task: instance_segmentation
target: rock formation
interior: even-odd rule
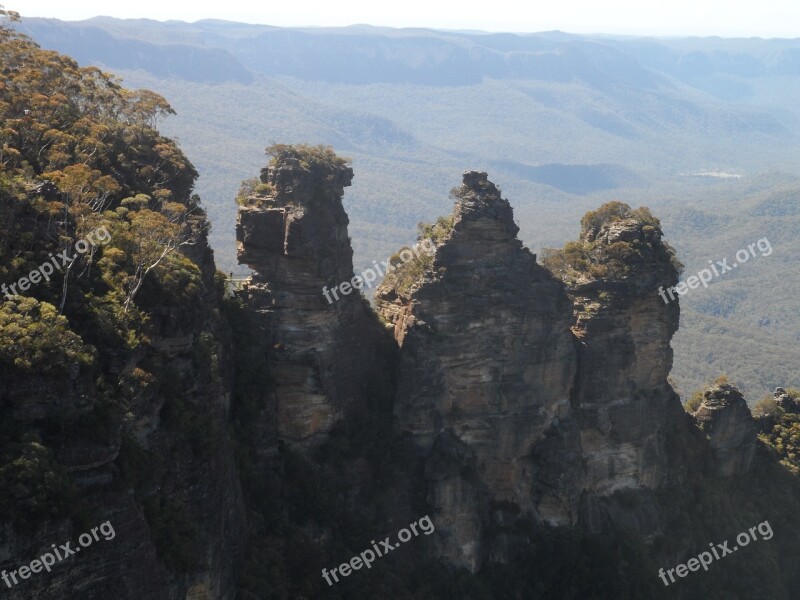
[[[438,249],[427,265],[405,264],[388,277],[376,294],[379,313],[392,324],[401,349],[395,412],[400,428],[411,433],[424,459],[429,502],[433,505],[445,552],[455,562],[475,570],[489,554],[503,551],[482,543],[484,527],[491,518],[498,526],[512,522],[516,513],[555,524],[572,524],[576,521],[579,492],[583,484],[577,425],[569,401],[575,370],[575,351],[569,331],[570,307],[562,286],[519,241],[511,207],[484,173],[465,172],[454,213],[430,229]]]
[[[406,597],[479,597],[659,598],[655,564],[677,564],[697,554],[697,543],[725,539],[766,518],[776,525],[774,541],[749,547],[747,560],[714,563],[715,579],[698,574],[666,592],[671,598],[742,597],[749,584],[761,598],[797,598],[797,480],[797,394],[778,389],[761,424],[775,451],[755,453],[755,424],[738,389],[723,383],[709,390],[693,418],[685,414],[666,379],[673,358],[669,342],[678,325],[678,303],[665,296],[677,279],[678,264],[651,213],[612,202],[583,217],[581,239],[545,256],[542,267],[519,241],[511,207],[484,172],[465,172],[453,214],[421,229],[427,254],[401,251],[377,296],[378,316],[358,292],[364,281],[354,275],[342,196],[354,173],[330,148],[274,145],[261,178],[244,184],[237,228],[240,260],[256,272],[244,288],[228,299],[206,238],[208,222],[191,189],[198,174],[176,146],[150,126],[173,109],[152,91],[124,92],[113,78],[35,45],[10,24],[17,15],[0,10],[0,44],[3,54],[0,183],[0,366],[0,571],[5,599],[231,600],[235,598]],[[106,224],[114,238],[30,289],[21,286],[40,264],[77,241],[85,225]],[[114,529],[43,574],[37,557],[96,532],[105,521]],[[346,577],[359,553],[367,568],[329,590],[325,566]],[[370,539],[394,553],[372,571],[365,554]],[[427,513],[436,527],[419,536],[414,522]],[[747,482],[703,478],[748,473]],[[453,565],[484,572],[472,579]],[[4,292],[14,280],[26,294]]]
[[[800,413],[800,401],[793,397],[782,387],[778,387],[773,394],[776,404],[787,413]]]
[[[694,415],[697,424],[708,437],[712,453],[711,459],[713,472],[721,476],[732,476],[746,473],[750,468],[753,460],[756,444],[756,425],[744,397],[736,386],[726,383],[720,383],[704,392],[704,399]]]
[[[586,482],[583,506],[583,525],[593,531],[625,523],[638,530],[651,531],[659,527],[647,492],[669,483],[671,466],[667,449],[667,437],[682,427],[683,415],[679,399],[666,380],[672,365],[671,339],[678,327],[679,309],[677,301],[665,303],[658,293],[659,287],[668,288],[676,283],[679,266],[670,247],[663,242],[659,222],[645,209],[633,210],[624,203],[608,203],[583,217],[581,238],[547,261],[565,282],[574,305],[574,323],[572,327],[578,350],[578,369],[571,399],[579,422],[582,451],[586,467]],[[614,506],[613,493],[624,490],[642,491],[641,515],[628,514],[638,509],[621,510]]]
[[[488,554],[496,558],[506,551],[505,545],[483,535],[489,526],[501,528],[517,515],[553,525],[580,525],[592,532],[620,526],[651,535],[662,526],[653,491],[681,479],[685,466],[670,465],[669,442],[686,432],[685,416],[667,379],[672,363],[671,337],[678,328],[678,302],[664,303],[657,290],[676,284],[679,265],[671,248],[662,241],[659,222],[646,211],[615,202],[585,216],[580,240],[547,257],[548,267],[564,280],[557,281],[518,240],[511,208],[484,173],[466,172],[452,216],[423,231],[436,240],[436,256],[417,265],[404,265],[377,290],[378,311],[392,326],[401,350],[395,410],[400,426],[411,433],[425,461],[429,495],[444,532],[442,553],[474,570]],[[621,505],[616,493],[635,494],[635,502]]]
[[[97,357],[79,336],[69,338],[76,360],[62,361],[60,375],[14,372],[0,383],[0,407],[6,416],[5,461],[25,472],[0,471],[13,482],[12,520],[0,524],[0,567],[9,569],[78,534],[55,490],[47,490],[53,517],[39,518],[35,536],[18,527],[21,514],[42,503],[35,493],[38,480],[70,481],[62,502],[76,492],[97,521],[111,520],[118,536],[86,561],[8,592],[9,597],[87,597],[221,599],[272,593],[272,581],[260,578],[261,570],[279,574],[282,593],[315,598],[326,583],[307,578],[384,531],[387,536],[426,513],[437,527],[417,553],[393,555],[392,575],[410,573],[434,553],[445,560],[425,576],[452,575],[451,566],[496,573],[553,550],[554,561],[598,559],[597,540],[624,541],[628,531],[647,544],[670,526],[685,534],[695,521],[678,519],[694,486],[708,471],[723,478],[748,473],[755,457],[755,424],[737,388],[722,383],[707,391],[693,423],[666,379],[672,364],[671,338],[678,326],[679,304],[661,294],[676,283],[679,266],[652,214],[614,202],[584,216],[580,240],[545,254],[542,264],[518,239],[512,208],[484,172],[465,172],[453,213],[422,229],[420,242],[431,254],[402,252],[376,294],[377,316],[359,291],[341,198],[354,172],[328,149],[276,146],[270,163],[240,202],[237,231],[239,259],[255,272],[233,300],[221,302],[211,253],[202,233],[180,258],[192,294],[180,296],[175,285],[160,299],[157,284],[139,302],[148,327],[134,348],[109,341],[102,356],[102,376],[94,370]],[[784,411],[796,413],[798,402],[779,387],[775,401]],[[372,597],[385,597],[382,578],[364,578]],[[102,412],[111,393],[118,403],[115,417]],[[651,558],[676,560],[654,544]],[[693,465],[699,465],[689,486],[679,488]],[[615,565],[624,580],[629,556]],[[48,433],[48,447],[40,444],[39,430]]]
[[[277,436],[288,441],[314,443],[323,439],[338,420],[361,413],[390,395],[392,344],[386,332],[357,289],[342,289],[342,283],[353,281],[352,251],[347,233],[348,219],[342,205],[343,190],[352,180],[353,170],[342,162],[328,161],[309,150],[309,156],[283,155],[262,171],[261,180],[269,191],[260,196],[251,196],[239,211],[237,229],[240,263],[248,265],[255,273],[242,295],[249,307],[259,315],[262,342],[269,357],[269,368],[273,380]]]

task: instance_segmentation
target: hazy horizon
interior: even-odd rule
[[[494,33],[532,33],[557,30],[565,33],[673,37],[698,36],[784,38],[799,38],[800,34],[795,24],[800,22],[800,6],[786,0],[772,0],[733,6],[719,0],[692,1],[678,0],[668,5],[654,7],[623,0],[597,5],[584,0],[567,0],[556,5],[519,8],[508,0],[497,0],[488,15],[484,5],[472,1],[440,3],[434,6],[420,0],[411,0],[404,6],[402,15],[395,13],[390,6],[381,6],[356,0],[346,0],[333,6],[316,0],[307,0],[268,9],[255,7],[242,0],[231,0],[223,5],[207,3],[169,3],[142,0],[134,5],[116,6],[84,0],[65,4],[51,0],[26,0],[23,7],[7,2],[6,9],[19,11],[23,17],[45,17],[74,21],[103,17],[165,21],[176,20],[190,23],[203,20],[218,20],[281,27],[345,27],[357,25],[397,28],[417,28]]]

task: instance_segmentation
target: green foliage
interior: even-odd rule
[[[418,240],[431,239],[437,245],[445,242],[449,237],[455,225],[455,215],[452,214],[448,216],[441,216],[432,224],[422,222],[417,225],[418,235]]]
[[[186,307],[180,314],[179,322],[187,322],[196,317],[205,293],[200,269],[197,264],[185,255],[178,252],[174,252],[163,258],[159,267],[153,271],[150,279],[144,282],[137,297],[136,305],[146,313],[160,306]]]
[[[407,262],[403,262],[401,255],[404,251],[413,252],[409,247],[405,247],[390,257],[390,263],[395,266],[395,270],[390,273],[386,276],[382,285],[391,285],[399,294],[407,294],[415,284],[420,283],[428,270],[433,266],[433,256],[422,252]]]
[[[629,217],[632,210],[629,205],[618,201],[613,201],[604,204],[596,210],[587,212],[581,220],[581,226],[582,230],[596,235],[602,226]]]
[[[714,386],[735,385],[731,382],[726,374],[721,374],[712,381],[707,382],[703,387],[695,391],[689,399],[683,404],[684,410],[688,413],[694,413],[700,406],[705,398],[705,391]]]
[[[661,240],[662,234],[659,220],[653,216],[647,207],[633,209],[625,203],[614,201],[602,205],[598,210],[588,212],[581,220],[582,232],[580,240],[569,242],[561,249],[545,248],[541,254],[541,264],[557,276],[569,284],[591,279],[630,280],[649,263],[667,262],[677,273],[683,268],[673,249]],[[633,220],[637,230],[635,239],[619,240],[607,244],[597,238],[601,230],[620,220]]]
[[[759,414],[771,417],[767,422],[774,423],[768,431],[759,434],[759,439],[770,447],[775,453],[780,463],[795,475],[800,475],[800,413],[786,413],[776,405],[772,410],[762,405],[759,409]]]
[[[11,267],[0,275],[18,278],[39,262],[33,252],[19,250],[37,246],[43,256],[61,251],[74,255],[73,246],[100,225],[112,232],[112,245],[106,249],[122,251],[113,260],[104,262],[101,275],[106,283],[125,294],[126,312],[150,271],[163,268],[166,257],[198,236],[204,217],[198,209],[196,198],[190,195],[197,173],[177,146],[154,129],[160,119],[175,112],[163,98],[149,90],[127,91],[114,78],[94,67],[81,68],[70,58],[41,49],[26,36],[10,29],[0,29],[0,63],[4,65],[3,81],[0,85],[0,170],[4,188],[16,192],[9,198],[0,194],[0,201],[15,203],[11,212],[34,211],[42,221],[31,233],[13,231],[0,245],[0,257]],[[50,285],[41,284],[37,289],[63,312],[69,312],[74,285],[85,288],[97,281],[94,262],[103,257],[103,250],[93,246],[88,254],[80,256],[53,277],[60,298],[51,298]],[[7,182],[22,182],[16,188]]]
[[[289,159],[297,160],[303,168],[311,169],[338,170],[350,164],[350,159],[338,156],[331,146],[302,144],[291,145],[287,144],[272,144],[266,148],[266,154],[270,157],[269,166],[276,166]]]
[[[7,376],[17,370],[30,374],[38,373],[68,375],[74,365],[83,368],[91,367],[95,360],[93,350],[85,345],[80,336],[72,331],[66,318],[58,313],[53,305],[40,302],[33,298],[17,296],[0,304],[0,371]]]
[[[379,73],[382,83],[332,84],[326,45],[320,55],[326,60],[293,62],[296,74],[277,88],[267,76],[248,84],[199,82],[219,66],[192,64],[188,77],[165,75],[153,63],[175,63],[177,24],[110,22],[54,26],[32,21],[27,28],[63,48],[80,43],[100,64],[115,65],[108,38],[158,40],[158,54],[165,60],[117,63],[117,72],[166,96],[185,118],[169,120],[170,130],[183,140],[183,148],[204,170],[199,185],[215,226],[211,236],[218,266],[227,272],[237,269],[231,193],[248,173],[241,165],[264,149],[248,132],[268,130],[273,140],[321,140],[347,147],[357,167],[354,202],[347,204],[357,272],[408,243],[419,220],[432,220],[449,209],[446,192],[469,162],[491,167],[490,177],[513,191],[510,199],[522,229],[521,238],[534,252],[542,246],[562,247],[585,212],[612,198],[632,204],[643,188],[648,190],[647,204],[660,217],[670,240],[693,271],[767,234],[776,246],[776,255],[734,274],[752,280],[733,285],[719,285],[681,298],[681,330],[675,340],[675,374],[684,389],[693,390],[723,367],[732,368],[746,393],[759,397],[779,382],[800,386],[800,372],[789,366],[800,363],[800,320],[795,317],[800,278],[787,277],[793,253],[778,248],[788,249],[800,223],[797,179],[775,168],[797,172],[785,156],[796,149],[798,137],[775,142],[781,126],[792,132],[800,79],[787,77],[777,86],[771,77],[694,78],[701,95],[685,86],[640,87],[638,76],[620,84],[629,94],[582,77],[579,63],[561,81],[496,77],[478,78],[469,88],[445,84],[465,72],[433,59],[440,70],[430,73],[419,56],[433,57],[429,31],[405,47],[418,69]],[[648,41],[665,56],[702,48],[733,60],[744,55],[756,65],[771,60],[755,40],[659,40]],[[573,192],[584,176],[572,168],[554,179],[542,180],[534,171],[550,162],[565,167],[580,162],[589,165],[611,162],[635,173],[639,181],[613,176],[600,187],[590,185]],[[221,29],[210,25],[196,29],[197,44],[249,54],[262,32],[245,25]],[[713,155],[720,164],[738,164],[747,175],[737,180],[690,176]],[[658,72],[671,61],[659,64],[632,39],[617,46],[622,53]],[[364,59],[390,41],[391,33],[358,45],[357,54]],[[456,41],[450,33],[447,42],[469,48],[482,43],[481,36],[458,34],[468,42]],[[407,85],[412,74],[431,73],[434,85]],[[260,66],[272,74],[275,57],[260,52]],[[285,52],[313,51],[284,41]],[[346,45],[346,31],[329,42]]]
[[[44,521],[70,516],[75,493],[71,480],[55,460],[51,449],[42,444],[38,436],[27,435],[21,442],[13,442],[0,436],[0,489],[4,491],[0,496],[0,515],[12,522],[18,530],[33,530],[36,525]]]
[[[450,236],[453,230],[455,222],[455,215],[439,217],[434,224],[418,223],[418,242],[416,246],[416,251],[410,247],[406,246],[390,257],[390,262],[396,269],[387,274],[382,285],[391,285],[399,294],[406,294],[428,274],[432,273],[435,256],[435,252],[429,254],[422,244],[424,240],[429,240],[437,246],[445,242]],[[406,261],[409,255],[413,256]],[[439,269],[441,275],[444,271]]]
[[[236,199],[237,204],[243,207],[250,206],[261,207],[266,206],[271,198],[275,196],[276,190],[274,185],[268,182],[263,182],[257,178],[252,178],[243,181],[237,194]]]
[[[401,294],[407,294],[415,284],[420,283],[433,264],[433,256],[421,251],[419,255],[404,263],[400,255],[405,251],[413,253],[410,247],[405,247],[391,257],[390,258],[390,263],[396,266],[395,270],[388,274],[384,280],[383,285],[392,285],[397,292]]]
[[[75,61],[55,52],[42,50],[26,36],[9,29],[0,29],[0,64],[4,64],[4,82],[0,90],[0,164],[13,173],[55,181],[63,192],[71,196],[70,201],[81,204],[105,195],[111,200],[118,200],[136,191],[161,199],[186,197],[198,175],[175,144],[158,134],[154,127],[160,118],[174,112],[163,98],[150,91],[129,92],[120,87],[114,77],[94,67],[80,68]]]
[[[384,570],[374,584],[379,591],[370,595],[371,589],[359,591],[356,585],[353,593],[332,591],[348,598],[368,597],[374,598],[395,596],[421,598],[487,598],[502,594],[506,597],[601,598],[606,592],[616,598],[635,597],[656,598],[659,591],[646,589],[652,584],[660,585],[654,574],[655,569],[640,572],[641,562],[646,550],[624,544],[614,545],[615,539],[597,543],[591,541],[552,540],[546,535],[539,535],[531,541],[532,556],[518,564],[491,566],[477,577],[463,571],[449,572],[432,561],[418,570],[410,570],[405,577],[384,577]],[[170,181],[185,181],[187,173],[182,171],[179,177],[172,177],[169,168],[160,173],[157,161],[152,160],[152,153],[148,154],[145,144],[137,149],[136,140],[143,140],[151,133],[147,130],[170,111],[159,99],[145,94],[136,96],[127,96],[130,106],[128,120],[123,130],[128,139],[133,141],[129,148],[114,140],[106,142],[105,136],[113,137],[114,129],[106,130],[99,124],[91,123],[98,128],[85,138],[90,142],[108,143],[114,151],[110,153],[100,150],[96,154],[91,146],[87,149],[71,147],[74,140],[64,135],[73,135],[68,128],[52,127],[52,132],[44,131],[47,136],[42,142],[50,144],[42,154],[49,163],[44,166],[30,158],[35,154],[25,148],[19,149],[13,142],[14,133],[0,133],[0,163],[11,165],[13,172],[0,169],[0,189],[20,203],[25,202],[41,205],[45,199],[32,200],[24,197],[22,183],[39,177],[39,171],[53,173],[51,180],[61,182],[60,188],[79,201],[83,198],[80,188],[63,185],[64,178],[57,171],[69,176],[82,174],[80,170],[73,173],[69,169],[77,164],[83,164],[84,157],[91,163],[90,182],[93,186],[99,179],[91,171],[97,171],[112,176],[119,187],[119,192],[110,185],[104,188],[96,187],[101,192],[108,191],[112,209],[118,203],[124,211],[161,210],[161,200],[165,194],[176,193],[170,189]],[[117,311],[121,305],[119,295],[124,288],[125,278],[133,275],[133,264],[129,260],[130,253],[125,245],[109,249],[115,252],[103,252],[103,263],[99,268],[103,276],[100,282],[92,280],[93,291],[91,296],[84,288],[75,297],[74,307],[67,306],[67,312],[71,312],[70,320],[83,325],[80,330],[84,340],[101,339],[108,343],[103,345],[120,352],[119,362],[124,362],[142,339],[143,333],[149,326],[147,313],[136,313],[135,318],[122,316]],[[282,509],[269,514],[284,528],[284,535],[267,536],[265,543],[254,545],[260,552],[254,552],[244,570],[246,583],[248,575],[258,576],[260,589],[251,596],[242,596],[248,598],[281,597],[318,597],[309,588],[311,578],[307,576],[318,563],[312,559],[318,557],[318,538],[302,537],[302,529],[293,530],[287,520],[282,520],[288,511],[286,498],[293,498],[297,493],[316,492],[300,485],[301,492],[288,492],[278,505]],[[753,497],[745,496],[748,501],[737,507],[735,499],[743,497],[741,493],[730,493],[736,489],[726,482],[709,484],[709,489],[694,489],[687,495],[691,497],[681,504],[686,509],[679,512],[686,517],[689,527],[678,529],[672,527],[666,528],[676,539],[676,552],[684,551],[685,541],[693,539],[704,546],[708,541],[729,537],[731,530],[718,526],[721,519],[736,519],[735,527],[752,525],[762,518],[763,514],[772,514],[776,512],[792,515],[785,507],[794,505],[779,493],[782,487],[773,485],[777,493],[766,498],[760,499],[755,491],[764,496],[763,491],[771,488],[766,480],[759,480],[756,472],[754,481],[747,482],[754,490]],[[402,225],[416,222],[421,210],[428,210],[426,203],[434,204],[430,199],[436,195],[428,192],[416,194],[416,190],[425,190],[430,181],[438,181],[441,177],[440,172],[420,161],[409,161],[404,155],[398,160],[396,156],[385,162],[376,162],[375,172],[384,176],[375,178],[379,183],[374,185],[375,196],[392,208],[393,219]],[[167,548],[175,548],[178,559],[175,563],[187,565],[192,563],[191,541],[193,537],[190,527],[175,514],[186,508],[177,502],[171,503],[157,499],[148,504],[147,513],[159,535],[160,545]],[[531,162],[543,159],[530,144],[531,135],[524,131],[523,119],[509,118],[508,98],[494,108],[497,112],[482,120],[491,124],[494,137],[521,149],[533,151]],[[266,369],[260,370],[265,363],[261,362],[255,357],[242,368],[243,378],[247,383],[246,390],[239,389],[240,393],[254,391],[250,406],[244,411],[239,404],[237,419],[241,422],[257,415],[263,406],[264,392],[258,385],[267,383]],[[565,207],[579,206],[582,199],[569,196],[570,203],[564,202],[564,197],[553,195],[549,190],[544,190],[550,201],[555,197],[561,202],[553,202],[554,209],[546,208],[546,202],[536,203],[535,208],[530,209],[528,222],[536,222],[533,227],[539,227],[533,233],[529,232],[530,238],[536,240],[536,231],[543,231],[556,238],[561,233],[547,233],[551,220],[538,213],[542,210],[551,210],[549,217],[560,216]],[[439,132],[423,132],[435,136],[446,152],[453,148],[472,152],[485,143],[485,136],[477,135],[472,130],[460,135],[455,128],[447,132],[446,127]],[[604,131],[596,144],[586,142],[587,137],[567,134],[563,138],[565,156],[575,156],[580,154],[581,147],[567,144],[571,139],[580,140],[580,145],[600,147],[604,153],[619,150],[617,136],[608,135]],[[560,89],[553,84],[545,90],[528,88],[515,80],[514,85],[526,92],[513,95],[524,99],[529,96],[541,105],[542,97],[556,99],[562,94],[570,98],[575,96],[574,91],[582,91],[580,87]],[[148,461],[143,458],[144,451],[126,450],[125,459],[128,463],[127,469],[132,478],[137,480],[137,485],[146,485],[144,475],[151,470]],[[315,476],[319,474],[314,465],[303,465],[287,457],[286,462],[291,468],[287,471],[285,480],[289,487],[296,485],[296,480],[310,475]],[[452,94],[451,99],[463,97],[465,88],[435,90],[420,86],[419,97],[429,95],[442,106],[452,105],[445,94]],[[746,584],[759,580],[759,590],[766,597],[779,597],[771,587],[780,577],[754,578],[742,586],[739,579],[731,579],[733,589],[753,589]],[[204,161],[223,174],[227,170],[233,174],[235,165],[221,163],[218,150],[226,144],[223,140],[219,143],[207,144],[216,159]],[[604,276],[610,266],[603,264],[591,264],[592,258],[582,247],[580,252],[575,252],[575,258],[584,258],[586,262],[583,267],[590,270],[590,275],[596,277]],[[384,225],[385,209],[378,210],[373,206],[366,209],[374,212],[372,223],[382,222],[370,234],[379,240],[388,230]],[[691,585],[706,580],[710,582],[705,594],[695,594],[691,597],[717,598],[721,595],[712,588],[721,578],[709,577],[704,580],[699,578],[682,582]],[[358,456],[359,452],[353,450],[351,441],[338,439],[331,448],[337,448],[341,451],[333,457],[337,458]],[[190,93],[202,98],[215,97],[214,103],[224,106],[225,114],[231,114],[230,107],[235,102],[220,102],[218,93],[224,93],[221,87],[212,94],[197,94],[194,89]],[[201,344],[192,359],[204,365],[214,357],[206,351],[211,345]],[[405,101],[399,104],[409,107],[401,109],[412,111],[411,118],[403,119],[409,124],[418,122],[419,102]],[[147,193],[152,198],[143,204],[118,202],[121,197],[137,197],[140,190]],[[163,277],[155,280],[168,286],[170,291],[183,284],[184,278]],[[7,261],[3,255],[3,268],[13,260],[22,265],[32,260],[29,254],[20,253]],[[303,511],[312,511],[318,508],[326,508],[325,499],[316,498],[303,507]],[[13,237],[19,248],[31,248],[31,241],[20,231]],[[787,523],[780,531],[780,535],[792,540],[797,539],[796,528],[792,530],[791,523]],[[709,337],[703,350],[722,348],[726,341]],[[116,162],[133,165],[135,170],[128,171],[102,166],[103,160],[112,165]],[[84,300],[89,300],[88,309],[96,313],[91,319],[79,313],[78,308]],[[121,227],[130,225],[130,214],[121,210],[117,215]],[[55,202],[55,210],[48,212],[41,210],[41,221],[45,222],[60,210],[59,202]],[[103,114],[87,97],[84,102],[89,108],[85,113],[89,115]],[[349,550],[361,550],[360,546],[333,553],[333,558],[339,560],[352,554]],[[421,183],[409,193],[401,183],[417,180]],[[486,107],[484,103],[470,99],[483,118]],[[649,235],[655,234],[655,225],[643,224],[642,231]],[[209,172],[208,179],[216,185],[225,179]],[[334,488],[329,481],[319,487],[323,494]],[[591,101],[601,103],[608,101],[593,92]],[[60,72],[68,73],[69,69],[56,68],[51,69],[51,76]],[[659,144],[651,144],[658,147],[658,161],[666,153]],[[775,362],[774,354],[765,350],[762,355],[768,357],[770,362]],[[174,164],[175,157],[170,158],[168,147],[164,153],[168,163]],[[702,533],[691,534],[694,525],[702,525]],[[760,559],[757,565],[743,565],[753,571],[765,561]],[[0,120],[9,114],[3,105],[0,109]],[[529,119],[538,129],[544,119]],[[117,179],[119,173],[134,173],[134,178],[123,177]],[[716,527],[713,537],[706,534],[705,527],[711,528]],[[12,129],[17,125],[3,120],[1,125]],[[750,155],[758,155],[748,145],[742,144]],[[698,158],[696,153],[685,156],[687,162]],[[717,255],[702,252],[695,255],[705,258]],[[503,82],[492,81],[493,89],[499,89]],[[167,273],[174,263],[169,262],[162,265]],[[101,321],[104,326],[96,331],[92,325]],[[685,138],[674,135],[676,142],[682,145]],[[339,86],[347,89],[342,94],[352,94],[351,86]],[[721,139],[720,147],[735,145]],[[43,104],[42,98],[34,97],[37,107]],[[144,150],[141,163],[135,152]],[[618,251],[625,255],[629,249],[621,246]],[[762,286],[769,289],[770,294],[774,293],[775,286]],[[1,239],[5,241],[7,237],[5,229],[0,235]],[[361,575],[371,576],[377,569],[369,573],[362,570]],[[641,106],[642,114],[647,114],[648,106]],[[442,152],[441,160],[453,160]],[[81,160],[70,160],[72,152]],[[428,127],[431,121],[423,120],[423,127]],[[34,118],[41,118],[42,112],[35,112]],[[645,98],[645,102],[657,103],[652,98]],[[526,104],[520,104],[524,111],[531,107]],[[256,429],[256,423],[250,422],[251,431]],[[385,100],[391,98],[392,92],[386,92]],[[730,568],[732,577],[738,577],[734,569]],[[381,256],[382,252],[372,252],[371,256]],[[138,325],[135,319],[141,317],[144,321]],[[521,572],[525,582],[518,583]],[[61,82],[57,82],[52,89],[57,90]],[[548,243],[558,243],[558,239],[552,240],[548,239]],[[116,340],[124,340],[125,344],[117,344]],[[780,361],[795,365],[796,361]],[[796,488],[788,488],[797,496]],[[4,482],[0,489],[9,489]],[[464,120],[463,114],[459,112],[459,120]],[[125,158],[119,162],[120,151]],[[399,174],[390,172],[394,166]],[[363,226],[364,213],[359,217]],[[775,573],[774,569],[766,569],[768,573]],[[641,101],[641,95],[636,95],[637,102]],[[330,523],[332,519],[326,514],[326,520]],[[261,489],[264,489],[262,472],[261,483]],[[338,514],[335,505],[331,512]],[[4,60],[0,63],[5,67],[8,63]],[[785,553],[790,559],[795,554]],[[750,361],[756,369],[756,360]],[[519,136],[518,141],[509,133]],[[98,156],[97,163],[91,156]],[[403,192],[391,191],[392,187]],[[263,113],[259,113],[259,119],[263,119]],[[659,134],[659,140],[667,139]],[[505,128],[499,133],[497,127]],[[463,152],[457,160],[462,161]],[[548,223],[540,226],[538,221]],[[386,86],[371,86],[382,89]],[[699,158],[708,155],[705,151]],[[76,212],[75,217],[80,217],[80,212]],[[293,127],[295,123],[291,123],[286,127]],[[306,166],[312,164],[306,159]],[[151,298],[158,298],[155,292]],[[260,474],[253,473],[254,479]],[[248,111],[254,115],[258,111]],[[188,300],[196,298],[192,294]],[[182,419],[178,415],[177,424]],[[124,447],[131,445],[125,441]],[[322,580],[316,576],[317,583]],[[191,126],[196,127],[197,120]],[[259,537],[258,542],[266,538]],[[735,560],[735,556],[726,560]],[[270,86],[269,93],[274,93]],[[604,105],[601,110],[608,110]],[[28,136],[35,141],[35,136]],[[294,517],[303,516],[295,513]],[[230,156],[237,155],[231,151]],[[791,94],[783,95],[792,98]],[[474,142],[466,138],[474,138]],[[79,143],[81,138],[76,137]],[[235,130],[240,128],[230,127]],[[280,491],[275,494],[285,493]]]
[[[9,23],[20,22],[20,14],[15,11],[11,11],[4,9],[3,5],[0,5],[0,29],[7,29]]]
[[[76,444],[121,445],[115,464],[119,472],[108,488],[132,493],[141,502],[161,555],[171,568],[186,571],[202,564],[202,552],[197,548],[198,529],[176,491],[175,471],[199,478],[221,439],[220,416],[203,403],[218,393],[221,379],[215,336],[198,325],[214,319],[214,290],[207,289],[203,268],[209,258],[204,243],[208,225],[197,196],[190,195],[197,173],[177,146],[155,129],[161,119],[175,113],[162,97],[147,90],[127,91],[113,77],[95,68],[80,68],[72,59],[40,48],[27,37],[0,25],[0,281],[12,282],[60,251],[73,255],[75,242],[92,230],[103,226],[111,236],[28,292],[32,297],[15,297],[0,304],[0,377],[3,381],[24,375],[53,375],[66,382],[80,374],[96,374],[91,398],[83,398],[90,410],[58,410],[32,423],[16,421],[5,413],[0,433],[0,510],[13,523],[78,518],[70,476],[61,469],[52,448],[70,448]],[[187,366],[199,373],[196,382],[179,377],[171,356],[158,350],[156,339],[198,330]],[[162,405],[161,423],[168,432],[160,446],[171,462],[142,448],[130,433],[141,418],[157,418],[149,411]],[[18,439],[16,428],[37,431],[33,439]],[[195,460],[183,461],[188,446]]]
[[[755,418],[772,417],[779,417],[784,411],[778,404],[773,394],[768,394],[755,403],[752,409],[752,413]]]

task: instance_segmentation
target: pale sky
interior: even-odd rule
[[[522,0],[450,0],[435,2],[431,0],[287,0],[230,0],[211,2],[204,0],[137,0],[118,4],[104,0],[0,0],[8,9],[18,11],[24,16],[52,17],[67,20],[78,20],[100,15],[128,18],[174,19],[188,21],[211,18],[281,26],[342,26],[360,23],[398,27],[425,27],[449,29],[476,29],[489,31],[533,32],[557,29],[570,32],[663,35],[716,35],[723,36],[800,37],[800,2],[792,0],[660,0],[654,3],[641,0],[549,0],[542,2],[526,2]]]

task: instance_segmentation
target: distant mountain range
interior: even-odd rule
[[[25,18],[19,27],[43,45],[121,75],[127,86],[148,87],[164,95],[179,113],[161,127],[178,140],[201,174],[198,188],[215,227],[210,241],[225,272],[242,270],[235,265],[234,199],[239,183],[263,166],[263,148],[272,141],[326,143],[353,160],[358,175],[345,197],[357,271],[413,240],[416,224],[450,212],[448,192],[465,169],[485,169],[514,205],[523,240],[535,251],[574,239],[580,215],[612,198],[653,209],[690,273],[765,236],[773,243],[775,253],[682,298],[683,323],[676,339],[675,379],[684,395],[724,371],[742,386],[750,403],[775,385],[800,385],[800,321],[797,316],[800,283],[791,275],[800,215],[800,39],[660,38],[574,35],[558,32],[513,35],[354,26],[343,28],[283,28],[218,21],[190,23],[98,18],[80,22]]]

